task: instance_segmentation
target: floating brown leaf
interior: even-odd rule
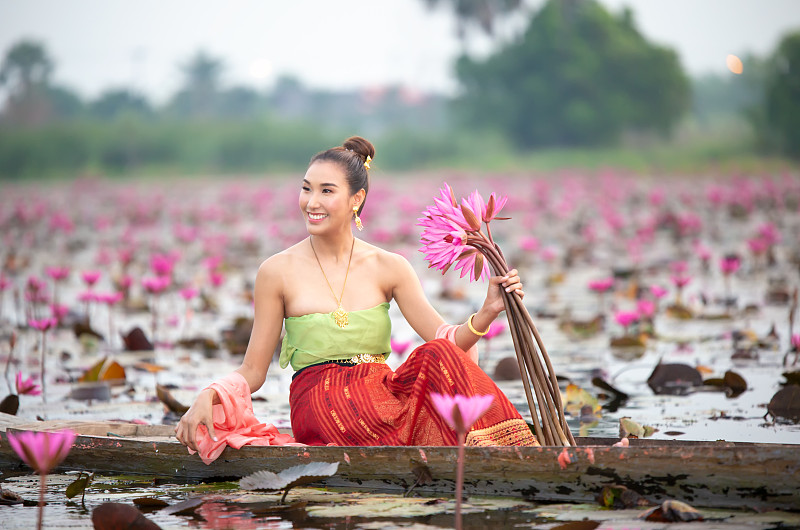
[[[0,403],[0,412],[11,415],[16,415],[19,408],[19,398],[17,394],[9,394]]]
[[[506,357],[499,360],[495,367],[493,378],[496,381],[519,381],[521,377],[519,367],[519,363],[516,357]]]
[[[702,521],[703,517],[700,512],[688,504],[675,500],[666,500],[659,506],[645,512],[638,517],[651,522],[681,522]]]
[[[600,504],[605,507],[615,509],[626,509],[652,505],[652,503],[638,493],[621,485],[610,485],[604,486],[597,498]]]
[[[258,471],[241,479],[239,483],[241,489],[275,491],[285,490],[281,500],[283,502],[290,489],[296,486],[315,482],[323,478],[334,475],[338,471],[339,462],[330,463],[322,462],[313,462],[291,467],[278,473],[274,473],[266,470]]]
[[[147,338],[141,328],[135,327],[126,335],[122,335],[126,351],[154,351],[154,346]]]
[[[787,419],[796,422],[800,422],[800,386],[794,385],[787,385],[776,393],[771,399],[767,407],[769,413],[774,417]]]
[[[724,375],[723,380],[726,387],[730,390],[729,395],[731,397],[736,397],[747,390],[747,384],[743,377],[737,373],[729,370]]]
[[[657,394],[684,395],[692,392],[697,387],[703,384],[701,375],[697,369],[691,366],[685,364],[673,363],[664,364],[659,362],[654,369],[647,381],[648,386]]]
[[[100,505],[93,510],[91,517],[94,528],[106,530],[116,529],[155,530],[160,530],[159,526],[145,517],[136,507],[124,504],[108,502]]]
[[[87,370],[79,379],[80,382],[87,382],[106,381],[112,384],[119,385],[124,384],[126,376],[124,368],[120,364],[113,360],[108,359],[108,356],[104,358]]]
[[[159,384],[156,385],[156,390],[158,398],[170,411],[182,416],[190,408],[182,404],[173,397],[167,388]]]
[[[800,371],[791,371],[789,372],[785,372],[782,374],[786,381],[785,385],[800,385]]]
[[[13,505],[22,504],[24,501],[21,496],[14,492],[10,490],[0,487],[0,505]]]
[[[167,507],[160,512],[161,514],[170,515],[192,515],[198,507],[204,503],[203,499],[199,497],[194,497]]]
[[[135,369],[152,373],[156,373],[168,369],[163,366],[142,361],[135,364],[133,366]]]
[[[83,335],[89,335],[95,337],[100,340],[104,340],[104,336],[93,329],[88,323],[83,321],[78,321],[73,326],[73,331],[76,338],[80,338]]]
[[[588,520],[583,520],[579,521],[572,521],[554,526],[550,527],[550,530],[593,530],[600,526],[600,522],[596,521]]]
[[[141,508],[148,508],[152,509],[165,507],[170,505],[166,501],[153,497],[139,497],[132,500],[133,504]]]

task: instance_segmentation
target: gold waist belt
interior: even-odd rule
[[[385,363],[386,361],[383,355],[363,354],[358,354],[351,357],[352,358],[338,360],[335,362],[346,363],[356,365],[366,363]]]

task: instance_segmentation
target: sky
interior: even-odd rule
[[[455,18],[445,9],[430,10],[422,0],[107,0],[0,0],[0,53],[4,54],[15,43],[24,38],[41,41],[57,64],[53,80],[78,91],[85,98],[93,98],[109,88],[132,87],[161,102],[181,84],[180,67],[199,49],[225,61],[224,84],[268,89],[280,75],[292,75],[308,86],[319,89],[342,90],[398,84],[417,90],[451,93],[458,87],[453,75],[453,61],[465,50],[456,36]],[[726,55],[750,52],[762,56],[769,54],[788,30],[800,30],[800,0],[600,0],[612,13],[631,6],[638,28],[652,41],[675,48],[686,70],[692,75],[726,71]],[[477,56],[490,53],[493,43],[482,37],[471,40],[467,51]],[[501,39],[510,37],[519,26],[511,22],[501,28]],[[536,9],[544,0],[527,0],[528,9]]]

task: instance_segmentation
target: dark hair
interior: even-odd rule
[[[372,143],[360,136],[354,136],[347,139],[342,145],[318,153],[311,158],[309,165],[319,161],[330,161],[336,163],[344,170],[346,179],[351,195],[363,188],[365,192],[365,198],[358,210],[358,215],[362,212],[366,199],[366,194],[369,190],[369,174],[365,164],[368,156],[371,160],[375,155],[375,150]]]

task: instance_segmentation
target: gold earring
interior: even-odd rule
[[[361,221],[358,215],[358,206],[354,206],[353,209],[354,217],[357,229],[361,232],[363,230],[363,226]]]

